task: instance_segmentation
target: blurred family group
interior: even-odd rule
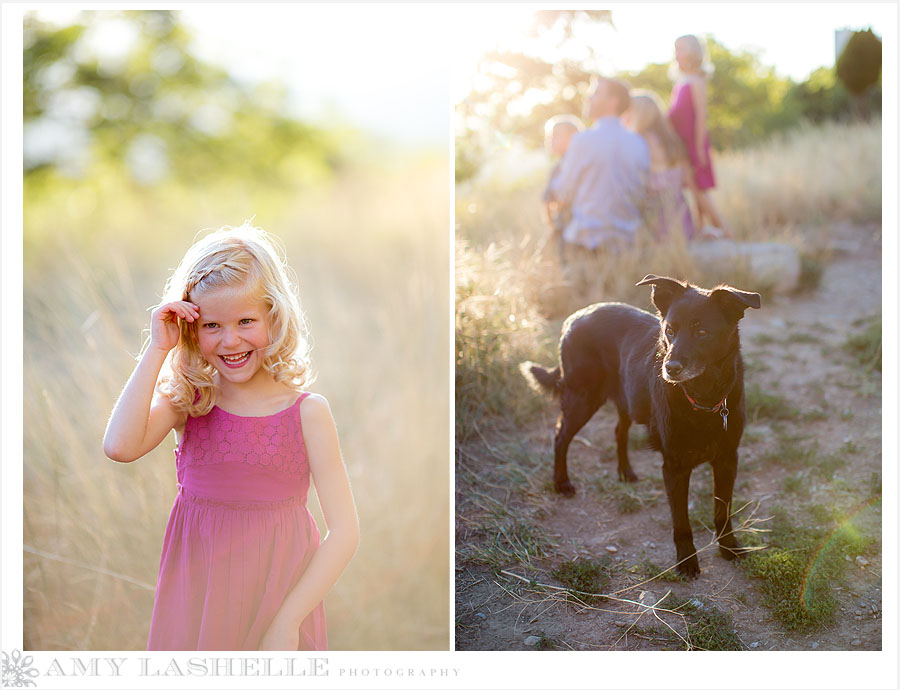
[[[710,70],[701,42],[693,35],[683,36],[675,41],[675,80],[668,111],[655,93],[632,89],[619,79],[596,78],[584,113],[593,124],[587,130],[576,116],[562,115],[549,119],[545,131],[547,148],[559,159],[544,193],[545,212],[557,241],[562,262],[577,255],[615,252],[634,245],[640,228],[647,228],[657,242],[678,233],[689,240],[721,237],[724,233],[722,221],[708,191],[715,186],[707,125],[706,80]],[[696,211],[691,210],[686,194],[693,200]]]

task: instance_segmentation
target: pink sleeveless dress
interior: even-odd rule
[[[309,465],[302,432],[299,404],[309,393],[304,393],[287,409],[265,417],[242,417],[215,407],[205,416],[187,418],[179,449],[175,450],[178,490],[165,533],[147,650],[255,650],[284,600],[300,578],[320,542],[319,531],[305,503],[310,483]],[[327,644],[324,605],[321,601],[300,624],[300,650],[326,650]]]
[[[696,117],[690,84],[686,82],[680,82],[673,87],[668,115],[670,122],[683,141],[688,153],[696,187],[701,190],[709,189],[715,187],[715,179],[711,162],[709,133],[707,132],[702,143],[705,154],[706,162],[701,164],[697,155],[696,128]]]

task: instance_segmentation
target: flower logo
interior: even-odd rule
[[[10,656],[6,652],[2,652],[2,687],[32,687],[37,685],[32,679],[40,674],[36,668],[31,668],[33,661],[33,657],[29,656],[23,657],[20,651],[14,649]]]

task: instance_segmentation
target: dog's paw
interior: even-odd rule
[[[619,477],[620,481],[631,482],[638,482],[638,476],[630,468],[624,472],[619,471]]]
[[[695,554],[677,564],[676,568],[681,575],[689,579],[695,579],[701,572],[696,554]]]
[[[574,486],[569,479],[561,482],[555,482],[554,487],[556,492],[561,494],[567,497],[571,497],[575,495],[576,491]]]

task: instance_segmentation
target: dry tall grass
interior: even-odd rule
[[[175,493],[173,438],[134,464],[119,465],[105,458],[100,443],[110,409],[132,369],[150,313],[167,276],[200,228],[234,225],[255,214],[255,223],[280,236],[299,279],[301,297],[314,339],[313,364],[319,376],[311,388],[330,399],[360,514],[362,541],[358,553],[326,600],[331,649],[447,649],[449,645],[449,531],[447,286],[449,281],[447,246],[448,173],[445,157],[350,173],[334,184],[284,195],[235,188],[200,197],[180,188],[149,195],[106,181],[26,200],[25,312],[24,639],[26,649],[145,649],[163,532]]]
[[[739,238],[758,241],[785,236],[789,239],[816,239],[801,231],[839,220],[863,222],[881,219],[882,123],[877,120],[869,123],[829,123],[817,126],[807,125],[778,136],[765,144],[723,155],[716,159],[719,190],[715,197],[724,218],[731,224]]]

